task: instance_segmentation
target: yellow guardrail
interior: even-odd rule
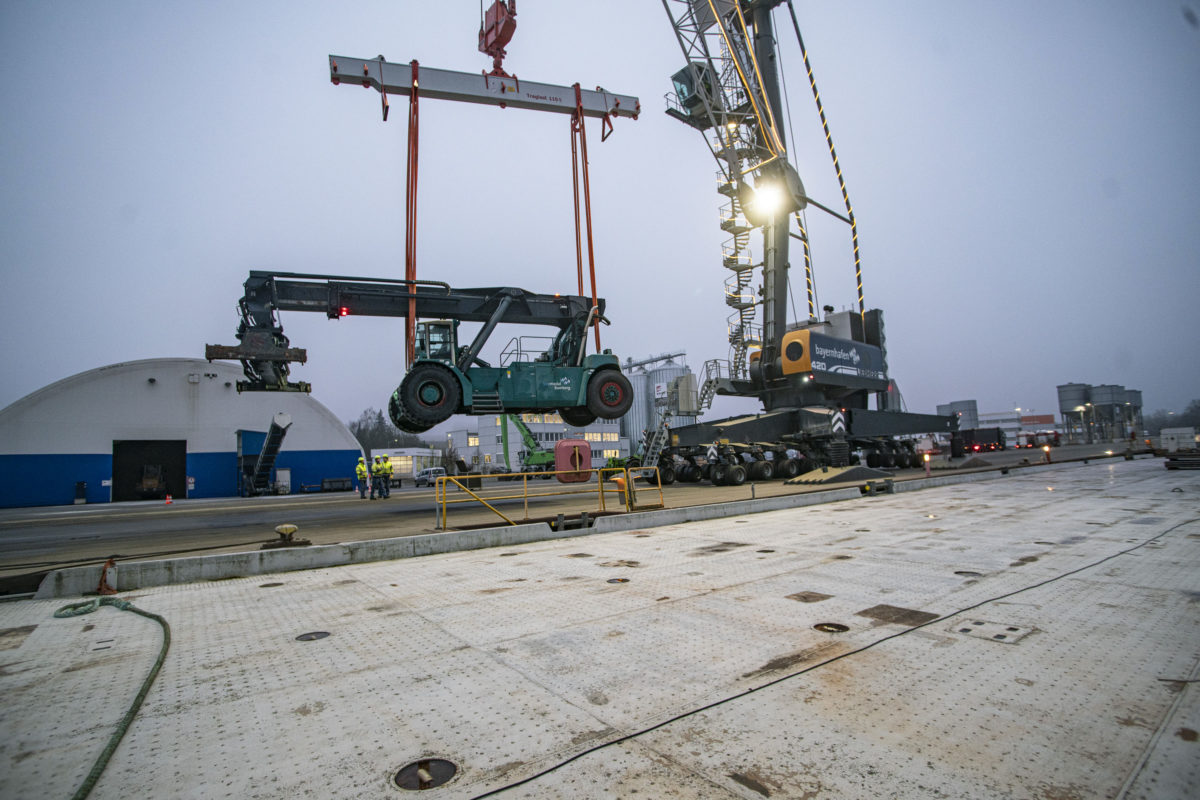
[[[498,508],[500,501],[522,500],[523,521],[529,521],[529,501],[536,498],[596,495],[596,504],[590,507],[600,512],[608,512],[610,496],[615,494],[619,498],[620,510],[629,511],[662,508],[665,504],[657,467],[645,467],[588,469],[588,480],[558,484],[561,488],[548,491],[530,487],[530,480],[543,480],[563,474],[578,475],[581,470],[509,473],[495,473],[487,475],[449,475],[436,478],[434,487],[438,529],[446,529],[449,507],[456,505],[483,505],[510,525],[520,524]],[[640,491],[644,492],[658,490],[658,503],[638,503],[638,490],[634,485],[637,478],[648,480],[651,486]],[[501,485],[500,481],[521,481],[520,491],[511,490]],[[451,498],[451,487],[462,494]],[[494,482],[490,485],[485,487],[483,482]],[[580,512],[590,510],[584,507]]]

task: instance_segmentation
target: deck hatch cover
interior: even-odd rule
[[[950,631],[1001,643],[1016,644],[1024,637],[1033,632],[1033,628],[967,618],[966,620],[956,623],[949,628]]]

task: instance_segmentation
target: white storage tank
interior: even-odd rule
[[[654,397],[669,391],[672,381],[686,374],[690,374],[690,369],[684,364],[676,362],[672,359],[669,359],[649,372],[649,381],[651,392],[651,420],[657,420],[657,410],[654,405]],[[697,419],[693,416],[677,416],[672,419],[671,426],[679,426],[693,424]]]
[[[641,367],[624,372],[630,382],[633,390],[633,401],[629,410],[620,420],[620,431],[622,436],[629,439],[631,448],[635,451],[639,448],[642,438],[642,432],[651,425],[649,413],[653,399],[652,387],[648,387],[648,375]]]

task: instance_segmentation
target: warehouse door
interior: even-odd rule
[[[113,440],[113,467],[112,498],[113,502],[149,499],[162,499],[168,494],[181,498],[186,496],[186,440]]]

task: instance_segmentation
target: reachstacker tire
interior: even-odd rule
[[[585,407],[565,407],[558,410],[560,415],[564,422],[573,427],[585,427],[596,421],[596,415],[592,413]]]
[[[432,425],[420,425],[408,415],[400,398],[400,392],[399,387],[392,395],[389,401],[388,408],[389,417],[395,426],[405,432],[415,434],[423,433],[430,429]]]
[[[420,363],[413,367],[400,384],[399,395],[405,415],[416,424],[431,427],[447,419],[458,409],[461,401],[461,388],[453,373],[441,365],[432,363]]]
[[[615,369],[604,369],[594,374],[589,382],[586,395],[587,401],[587,410],[599,418],[608,419],[618,419],[630,409],[633,399],[632,387],[627,378]]]

